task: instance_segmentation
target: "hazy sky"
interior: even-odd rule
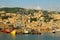
[[[38,9],[50,10],[55,10],[60,11],[60,0],[0,0],[0,7],[17,7],[28,8],[32,8],[37,9],[40,8]]]

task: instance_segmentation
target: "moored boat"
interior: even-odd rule
[[[7,29],[1,31],[4,33],[10,33],[11,31]]]

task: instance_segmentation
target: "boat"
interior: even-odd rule
[[[52,33],[55,33],[57,31],[53,30],[52,29]]]
[[[10,33],[12,36],[13,37],[17,36],[16,35],[16,30],[12,30],[14,31],[10,31],[12,32]]]
[[[13,40],[15,40],[16,34],[16,30],[14,30],[10,32],[11,35]]]
[[[28,34],[28,31],[26,30],[25,29],[24,34]]]
[[[60,29],[56,29],[57,33],[58,31],[59,33]]]
[[[59,32],[60,30],[60,29],[56,29],[51,31],[54,33]]]
[[[11,31],[7,29],[1,31],[4,33],[10,33]]]

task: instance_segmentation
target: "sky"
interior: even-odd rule
[[[0,0],[0,8],[3,7],[18,7],[27,8],[34,9],[38,9],[49,10],[60,11],[60,0]]]

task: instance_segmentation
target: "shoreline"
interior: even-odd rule
[[[16,31],[15,34],[36,34],[40,35],[44,33],[53,33],[60,32],[60,31],[52,31],[48,32],[50,31],[42,32],[20,32]],[[0,33],[4,33],[5,35],[5,33],[9,34],[13,31],[9,32],[5,31],[0,31]]]

